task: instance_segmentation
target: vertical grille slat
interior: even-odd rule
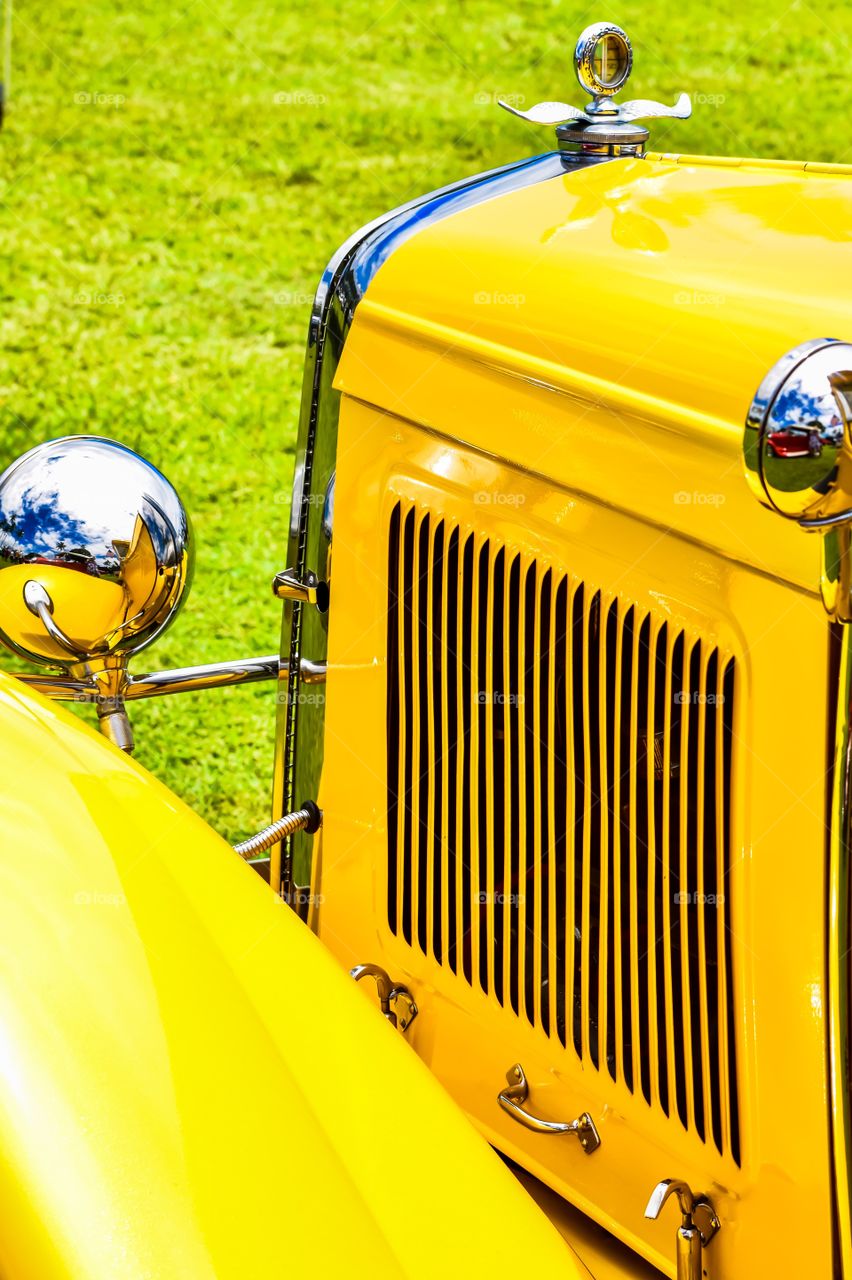
[[[500,579],[503,551],[489,547],[489,607],[485,627],[486,667],[484,693],[487,699],[486,764],[486,806],[487,838],[485,869],[487,901],[486,989],[494,994],[503,981],[503,975],[495,970],[497,952],[496,941],[503,927],[499,905],[501,869],[503,865],[503,766],[503,711],[498,696],[498,687],[501,674],[498,644],[503,613],[503,583]]]
[[[688,1082],[694,1080],[691,975],[690,957],[691,899],[693,888],[690,872],[690,838],[691,834],[690,809],[688,802],[693,733],[692,729],[694,684],[693,676],[695,645],[684,660],[684,684],[682,709],[680,771],[679,916],[680,942],[680,1000],[683,1013],[683,1033],[682,1040],[686,1078]],[[689,1130],[695,1125],[695,1091],[687,1087],[685,1113],[680,1114],[684,1124]]]
[[[707,917],[715,908],[710,896],[705,874],[705,839],[706,835],[705,794],[703,787],[698,787],[696,795],[696,873],[697,913],[697,963],[700,1057],[703,1086],[700,1136],[705,1137],[713,1131],[710,1056],[710,1028],[708,1016],[708,992]],[[706,741],[708,712],[708,669],[711,656],[705,644],[701,653],[699,681],[697,740],[697,778],[708,778]]]
[[[649,716],[652,703],[649,695],[653,668],[650,660],[652,619],[646,614],[639,629],[637,725],[641,736],[637,741],[634,769],[639,776],[636,797],[636,807],[633,818],[637,835],[635,852],[636,857],[637,904],[633,920],[638,943],[638,1006],[635,1026],[639,1049],[639,1085],[646,1102],[652,1103],[652,1064],[650,1048],[650,970],[653,954],[653,911],[648,891],[649,837],[649,817],[648,744]]]
[[[558,1035],[558,1019],[556,997],[559,979],[557,960],[562,943],[557,922],[558,905],[563,899],[563,893],[557,870],[557,863],[564,854],[564,844],[559,847],[557,830],[564,830],[564,816],[557,811],[556,786],[557,752],[561,761],[565,760],[564,745],[560,739],[557,723],[560,711],[557,681],[558,662],[557,617],[559,610],[558,593],[553,592],[553,576],[548,572],[547,679],[543,698],[547,714],[547,737],[542,739],[542,747],[545,757],[543,768],[546,778],[547,799],[546,806],[547,835],[546,840],[547,880],[544,909],[547,920],[547,930],[542,942],[547,987],[543,997],[543,1026],[548,1035]]]
[[[481,895],[483,899],[483,938],[481,980],[485,992],[493,992],[495,988],[494,960],[495,956],[494,939],[496,930],[495,871],[495,853],[497,845],[495,799],[496,760],[499,750],[496,739],[497,719],[494,692],[494,645],[495,579],[496,567],[493,547],[486,543],[480,557],[486,585],[480,628],[484,650],[484,677],[480,690],[483,720],[482,762],[484,769],[484,810],[482,816],[480,840],[480,853],[484,863],[480,872]]]
[[[625,1081],[631,1092],[640,1084],[641,1070],[639,944],[638,932],[636,926],[628,928],[629,950],[630,995],[627,1023],[629,1028],[627,1039],[630,1051],[625,1060]],[[639,904],[638,871],[638,819],[639,787],[638,770],[633,766],[629,770],[629,805],[627,819],[629,838],[629,918],[631,925],[638,920]],[[636,621],[635,610],[630,609],[631,661],[631,677],[629,699],[629,725],[628,750],[631,763],[636,759],[640,708],[640,680],[641,631]]]
[[[546,838],[543,827],[542,803],[546,803],[546,772],[542,768],[542,687],[546,677],[546,655],[542,645],[542,618],[544,595],[540,566],[532,565],[529,576],[535,595],[531,651],[524,656],[532,694],[532,704],[529,710],[529,719],[532,727],[530,788],[533,798],[532,810],[528,812],[527,821],[531,839],[531,856],[530,875],[532,891],[529,937],[532,945],[531,990],[531,1021],[541,1023],[542,969],[542,947],[544,939],[542,924],[543,883],[546,872]],[[540,660],[530,661],[532,655],[541,656]]]
[[[401,856],[403,840],[404,808],[399,802],[399,782],[403,773],[401,756],[405,739],[405,708],[404,683],[400,658],[400,639],[401,613],[404,588],[401,584],[403,560],[400,550],[401,524],[401,511],[398,505],[394,510],[390,521],[388,572],[389,591],[388,614],[388,683],[389,693],[387,710],[388,792],[388,922],[393,932],[400,932],[399,908],[401,900],[399,890],[402,877]]]
[[[692,649],[690,681],[693,692],[689,770],[687,781],[687,794],[693,801],[690,805],[688,850],[689,892],[687,907],[690,913],[687,957],[690,991],[692,1089],[688,1093],[694,1100],[694,1122],[701,1139],[705,1138],[704,1107],[706,1089],[703,1071],[701,1043],[699,920],[704,905],[699,895],[697,877],[699,831],[696,799],[703,789],[699,786],[699,746],[702,717],[700,678],[703,645],[699,639]]]
[[[579,583],[572,596],[569,638],[569,667],[571,674],[571,699],[569,705],[569,736],[572,752],[572,772],[568,783],[573,798],[572,819],[568,834],[568,877],[571,882],[571,908],[568,920],[568,954],[571,973],[568,988],[571,997],[567,1012],[575,1052],[583,1059],[588,1059],[588,1032],[585,1043],[582,1032],[584,1011],[582,984],[582,921],[584,870],[586,863],[584,844],[584,830],[586,823],[585,800],[585,775],[586,741],[583,704],[586,674],[584,667],[584,587]]]
[[[461,698],[461,741],[464,748],[463,774],[460,788],[462,821],[458,854],[460,867],[459,885],[461,905],[461,923],[460,942],[464,977],[472,983],[472,957],[470,941],[472,910],[471,868],[472,844],[471,832],[472,810],[471,781],[473,752],[472,726],[475,722],[472,702],[473,692],[471,663],[472,645],[472,621],[474,542],[473,534],[469,534],[465,540],[460,579],[459,611],[462,635],[460,692]]]
[[[524,583],[525,596],[524,615],[523,658],[519,676],[523,695],[524,753],[524,786],[522,812],[525,835],[524,878],[519,906],[522,912],[523,928],[522,937],[524,1005],[528,1022],[536,1026],[539,985],[536,976],[537,941],[540,921],[537,909],[540,875],[540,792],[538,775],[539,741],[537,729],[538,679],[541,663],[538,645],[540,592],[538,579],[539,567],[535,561],[529,561],[526,567]]]
[[[673,827],[672,822],[672,794],[674,787],[672,773],[673,756],[672,751],[675,686],[674,681],[674,657],[675,639],[672,628],[666,626],[664,663],[664,680],[661,766],[662,770],[660,806],[661,818],[660,871],[662,886],[662,937],[668,943],[672,936],[672,918],[675,907],[671,857]],[[665,1000],[664,1004],[667,1113],[676,1107],[677,1082],[676,1057],[677,1051],[673,999],[673,958],[671,945],[663,945],[664,984]]]
[[[390,931],[581,1062],[611,1079],[718,1151],[740,1161],[731,930],[731,824],[735,664],[718,647],[654,611],[575,579],[568,572],[402,501],[392,511],[388,527],[387,719],[388,807],[387,916]]]
[[[426,951],[427,937],[426,922],[427,876],[430,838],[429,816],[433,795],[429,784],[431,771],[429,733],[432,716],[432,701],[429,695],[430,672],[429,655],[429,599],[431,580],[429,561],[431,549],[430,532],[430,517],[428,513],[420,521],[415,546],[415,578],[417,595],[414,636],[416,682],[415,719],[415,785],[413,793],[415,808],[412,845],[415,871],[412,887],[412,930],[422,950]]]
[[[717,659],[715,689],[717,710],[714,729],[715,786],[715,823],[713,856],[716,891],[719,896],[715,935],[716,967],[716,996],[713,1021],[717,1032],[717,1050],[714,1073],[719,1082],[720,1133],[716,1145],[725,1150],[733,1149],[731,1084],[728,1077],[727,1063],[728,1019],[726,995],[729,981],[726,944],[728,904],[722,896],[726,890],[725,875],[726,861],[726,800],[724,783],[725,743],[725,718],[717,709],[724,705],[718,701],[724,697],[724,673]]]
[[[567,962],[569,939],[573,927],[572,882],[568,875],[570,835],[573,825],[573,808],[571,786],[573,763],[573,737],[569,728],[569,712],[571,704],[571,675],[569,653],[570,590],[567,579],[562,578],[555,593],[554,622],[555,643],[554,656],[554,743],[553,762],[554,790],[554,858],[553,895],[555,970],[556,991],[552,993],[552,1006],[555,1010],[555,1031],[563,1047],[567,1044],[568,1010],[571,1006],[571,968]]]
[[[607,609],[604,641],[606,654],[604,726],[606,786],[604,800],[608,836],[605,843],[606,891],[602,891],[601,918],[606,937],[606,949],[602,952],[601,995],[601,1022],[605,1037],[605,1054],[608,1071],[612,1079],[617,1079],[616,1066],[616,1038],[617,1008],[615,1001],[616,972],[619,956],[619,947],[615,930],[615,845],[618,827],[618,812],[615,806],[617,731],[616,706],[618,636],[618,601],[614,598]]]
[[[672,912],[670,928],[671,946],[671,993],[674,1071],[672,1111],[686,1124],[686,1094],[687,1084],[684,1053],[685,1028],[682,992],[682,968],[679,961],[682,943],[682,918],[680,906],[681,878],[681,850],[682,772],[681,747],[684,730],[684,710],[688,696],[687,686],[684,681],[684,663],[685,641],[682,634],[676,638],[672,648],[672,678],[673,698],[670,752],[669,819],[669,843],[667,860],[670,873],[670,903]]]
[[[607,643],[609,632],[609,607],[599,605],[597,623],[597,683],[598,687],[596,735],[597,741],[597,783],[595,792],[598,815],[597,828],[597,855],[595,863],[597,882],[597,927],[590,940],[592,952],[598,959],[592,979],[596,987],[595,1006],[598,1050],[596,1064],[602,1068],[607,1060],[608,1029],[607,984],[610,973],[608,915],[610,900],[609,857],[610,821],[609,740],[607,706],[608,684]]]
[[[614,1030],[612,1077],[618,1079],[624,1059],[625,1046],[629,1039],[629,969],[625,979],[625,955],[624,940],[631,917],[625,908],[623,875],[626,853],[623,845],[624,821],[622,808],[624,796],[623,781],[629,757],[629,739],[625,739],[625,718],[629,729],[629,717],[624,717],[625,652],[626,620],[616,601],[613,607],[616,642],[612,702],[613,731],[611,736],[613,753],[613,862],[612,887],[613,919],[612,923],[613,945],[613,1010],[612,1019]],[[619,1015],[619,1011],[626,1013],[628,1018]]]
[[[512,1010],[517,1014],[519,1010],[519,952],[520,918],[519,905],[521,857],[520,849],[523,830],[521,818],[520,768],[522,739],[519,703],[520,698],[518,678],[521,628],[521,581],[522,567],[520,555],[516,555],[511,565],[509,604],[507,619],[518,620],[513,624],[509,622],[507,654],[509,687],[508,704],[509,741],[513,768],[507,779],[507,792],[511,795],[508,832],[510,850],[507,906],[509,923],[508,983],[509,999]]]
[[[440,636],[440,617],[435,617],[436,598],[435,585],[436,570],[442,550],[443,525],[439,522],[430,535],[424,520],[428,535],[424,579],[426,595],[425,624],[425,682],[427,702],[426,713],[426,754],[421,760],[421,774],[426,783],[425,825],[421,826],[426,854],[421,881],[420,919],[422,924],[421,936],[427,940],[420,945],[424,951],[429,940],[436,955],[440,958],[440,948],[435,946],[436,843],[439,838],[441,815],[441,761],[442,757],[440,725],[440,643],[436,643],[436,635]]]
[[[653,1105],[660,1105],[667,1113],[667,1092],[660,1079],[662,1063],[659,1042],[657,971],[658,949],[657,945],[658,911],[657,877],[658,865],[656,783],[656,753],[657,741],[655,713],[657,708],[657,648],[661,633],[661,627],[657,619],[653,619],[649,627],[647,656],[648,680],[643,750],[646,817],[646,846],[644,859],[647,877],[646,898],[646,920],[647,984],[646,1013],[648,1042],[647,1099]]]
[[[526,886],[527,804],[526,781],[527,751],[525,659],[526,647],[526,563],[519,556],[513,567],[515,578],[515,604],[512,616],[518,621],[510,631],[514,642],[511,666],[511,717],[515,770],[512,782],[513,797],[512,818],[513,865],[509,891],[510,895],[512,963],[511,968],[512,992],[512,1007],[516,1013],[526,1016],[526,899],[524,891]]]
[[[595,687],[591,682],[596,673],[594,655],[594,622],[599,596],[595,594],[582,618],[581,639],[581,688],[586,691],[578,708],[582,726],[583,748],[582,839],[580,866],[581,870],[580,901],[580,982],[581,1058],[590,1059],[597,1066],[597,1039],[593,1032],[590,990],[591,985],[590,974],[592,915],[590,868],[592,852],[592,818],[594,813],[593,770],[596,763],[593,757],[591,719],[597,709],[595,703]]]
[[[653,776],[653,801],[649,798],[649,806],[653,811],[653,840],[650,854],[655,864],[654,881],[654,925],[653,938],[656,1001],[652,1006],[652,1014],[656,1022],[656,1048],[651,1050],[658,1065],[658,1093],[660,1105],[667,1116],[670,1111],[670,1082],[668,1063],[667,1011],[670,987],[666,983],[666,956],[669,952],[668,937],[665,927],[667,887],[664,874],[666,855],[664,812],[665,762],[665,726],[668,709],[666,701],[669,692],[666,663],[667,649],[671,627],[665,622],[657,633],[652,660],[654,672],[653,737],[646,746],[646,758],[649,777]]]
[[[451,805],[448,814],[452,844],[448,861],[448,917],[449,921],[448,958],[453,974],[459,971],[459,951],[463,937],[462,894],[463,795],[465,782],[465,765],[462,703],[463,691],[463,637],[462,612],[459,606],[458,584],[461,578],[460,534],[458,529],[454,529],[450,539],[447,574],[448,608],[446,623],[448,643],[451,649],[448,664],[448,672],[454,681],[448,693],[452,719],[448,732],[449,776],[452,781]]]
[[[730,873],[730,838],[733,738],[733,714],[735,675],[733,660],[726,667],[723,683],[722,705],[726,713],[719,718],[723,726],[723,747],[721,787],[724,793],[720,829],[722,833],[722,867],[720,900],[724,909],[719,925],[724,942],[726,980],[724,987],[727,1036],[727,1057],[719,1069],[729,1088],[730,1149],[735,1161],[740,1163],[739,1106],[736,1085],[736,1061],[732,967],[732,931],[729,923],[731,896]]]
[[[723,1073],[719,1072],[721,1033],[718,1018],[720,990],[720,972],[718,962],[718,951],[720,939],[720,892],[718,834],[718,813],[720,785],[718,736],[721,723],[719,696],[720,665],[718,654],[714,651],[709,654],[705,674],[707,701],[704,741],[704,774],[707,784],[703,805],[704,828],[703,843],[703,872],[705,891],[712,906],[704,915],[704,956],[706,967],[706,1024],[707,1044],[705,1072],[710,1084],[710,1126],[715,1145],[721,1150],[723,1144],[723,1117],[728,1108],[727,1084]]]
[[[412,508],[406,515],[399,592],[402,615],[402,650],[400,669],[404,685],[402,703],[405,728],[404,745],[404,766],[402,778],[401,796],[397,800],[402,832],[400,856],[401,868],[399,879],[399,930],[410,945],[412,938],[412,884],[413,842],[416,832],[416,823],[412,821],[411,807],[416,767],[416,748],[417,726],[415,722],[413,688],[416,659],[414,594],[417,577],[415,550],[417,543],[415,525],[415,512]]]
[[[438,960],[443,962],[448,953],[450,904],[449,875],[452,811],[451,776],[452,756],[450,743],[455,731],[450,718],[450,694],[451,668],[455,658],[455,634],[449,618],[448,582],[450,547],[445,531],[442,526],[442,549],[437,601],[433,599],[433,625],[436,641],[435,648],[440,664],[440,722],[442,730],[442,741],[440,755],[440,783],[442,800],[440,826],[436,831],[437,849],[435,935],[435,953]],[[441,639],[446,617],[450,643],[441,645]]]
[[[471,649],[471,747],[468,758],[467,788],[471,799],[471,837],[469,841],[469,864],[467,869],[469,908],[471,919],[468,936],[471,959],[472,982],[481,982],[481,964],[482,886],[480,882],[481,848],[485,841],[485,831],[480,831],[480,824],[485,805],[482,784],[485,777],[485,754],[481,744],[484,736],[485,708],[480,699],[480,692],[485,686],[485,672],[481,672],[482,662],[482,633],[480,613],[484,596],[481,583],[482,546],[477,538],[471,538]]]
[[[512,579],[515,567],[506,563],[504,567],[503,590],[503,615],[507,629],[501,638],[502,660],[502,679],[500,690],[503,700],[503,760],[504,764],[503,817],[504,848],[501,887],[503,895],[502,918],[502,979],[499,997],[502,1005],[511,1004],[512,938],[512,876],[514,839],[514,799],[511,781],[515,777],[510,693],[512,680],[512,659],[511,648],[507,638],[513,630],[510,620],[515,616],[513,612]]]

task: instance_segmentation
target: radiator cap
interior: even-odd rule
[[[623,87],[631,74],[633,59],[632,45],[625,31],[615,24],[604,22],[587,27],[580,36],[574,54],[575,71],[580,85],[593,99],[583,110],[560,102],[548,101],[539,103],[525,111],[501,99],[499,105],[513,114],[532,123],[555,126],[560,147],[575,145],[584,153],[610,156],[625,154],[641,155],[649,136],[647,128],[636,122],[651,118],[689,118],[692,108],[690,98],[684,92],[673,106],[642,99],[616,103],[613,98]]]

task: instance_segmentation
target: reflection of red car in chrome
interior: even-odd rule
[[[53,557],[35,555],[28,558],[26,563],[46,565],[55,568],[65,568],[89,574],[91,576],[98,576],[98,568],[97,563],[93,558]]]
[[[822,450],[822,444],[819,433],[816,429],[800,429],[790,428],[786,430],[770,433],[767,437],[767,443],[777,458],[792,458],[809,456],[818,457]]]

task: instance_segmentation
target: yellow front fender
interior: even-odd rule
[[[0,685],[0,1273],[3,1277],[167,1278],[303,1276],[580,1275],[562,1241],[414,1055],[312,936],[212,831],[164,787],[71,716],[2,675]]]

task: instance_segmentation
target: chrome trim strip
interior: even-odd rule
[[[556,177],[596,161],[558,152],[548,152],[458,182],[405,204],[370,223],[348,238],[330,260],[318,287],[310,319],[295,465],[287,563],[301,579],[309,568],[309,547],[315,536],[311,518],[314,495],[324,493],[333,472],[336,446],[339,397],[331,386],[356,308],[379,268],[402,242],[426,225],[475,204],[518,188]],[[273,786],[273,820],[292,810],[296,785],[296,742],[300,715],[311,717],[310,733],[320,740],[324,723],[324,705],[317,703],[306,708],[299,705],[300,657],[306,651],[314,661],[327,657],[327,620],[308,615],[299,601],[287,601],[283,613],[280,677],[286,685],[279,706]],[[289,900],[295,837],[290,837],[271,851],[270,884]],[[299,793],[317,798],[322,744],[315,748],[310,779],[299,779]],[[318,466],[318,447],[324,455]]]
[[[850,624],[842,627],[836,715],[836,730],[829,846],[828,889],[828,1025],[830,1120],[837,1240],[842,1280],[852,1280],[852,1135],[852,1119],[850,1115],[850,951],[850,853],[852,849],[852,689],[852,642]]]

